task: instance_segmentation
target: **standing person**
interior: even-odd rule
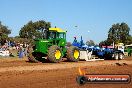
[[[24,49],[24,54],[26,57],[28,52],[26,51],[28,51],[28,47],[27,47],[25,48]]]
[[[24,54],[23,51],[23,47],[20,47],[19,50],[19,58],[23,58]]]

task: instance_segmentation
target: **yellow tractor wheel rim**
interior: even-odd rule
[[[74,58],[77,59],[78,59],[79,55],[79,51],[77,50],[75,50],[74,53]]]
[[[55,56],[56,59],[60,59],[61,55],[61,54],[60,50],[56,50],[55,55]]]

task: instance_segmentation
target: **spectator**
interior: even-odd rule
[[[20,47],[19,52],[19,58],[23,58],[24,54],[23,51],[23,47]]]

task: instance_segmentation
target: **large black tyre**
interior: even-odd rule
[[[36,63],[41,62],[35,58],[32,53],[29,53],[28,58],[29,62],[33,62]]]
[[[70,61],[75,62],[79,61],[80,53],[79,49],[78,48],[74,46],[70,46],[67,50],[67,59]]]
[[[115,53],[114,56],[114,60],[118,60],[119,58],[119,57],[118,53]]]
[[[124,58],[124,54],[123,53],[119,53],[118,58],[119,56],[119,60],[125,59]]]
[[[48,59],[50,62],[57,63],[61,61],[62,56],[62,52],[60,48],[56,45],[52,45],[54,46],[49,47],[48,54]]]
[[[106,54],[104,56],[105,61],[106,60],[111,60],[112,58],[112,54],[110,53]]]

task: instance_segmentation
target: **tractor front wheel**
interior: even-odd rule
[[[114,55],[114,59],[117,60],[118,60],[118,57],[119,59],[118,53],[115,53]]]
[[[80,60],[79,59],[80,53],[78,48],[73,46],[72,46],[68,48],[67,51],[67,59],[70,61],[76,62]]]
[[[54,45],[50,47],[48,51],[48,60],[51,62],[57,63],[61,61],[62,56],[62,52],[60,48],[56,45]]]

